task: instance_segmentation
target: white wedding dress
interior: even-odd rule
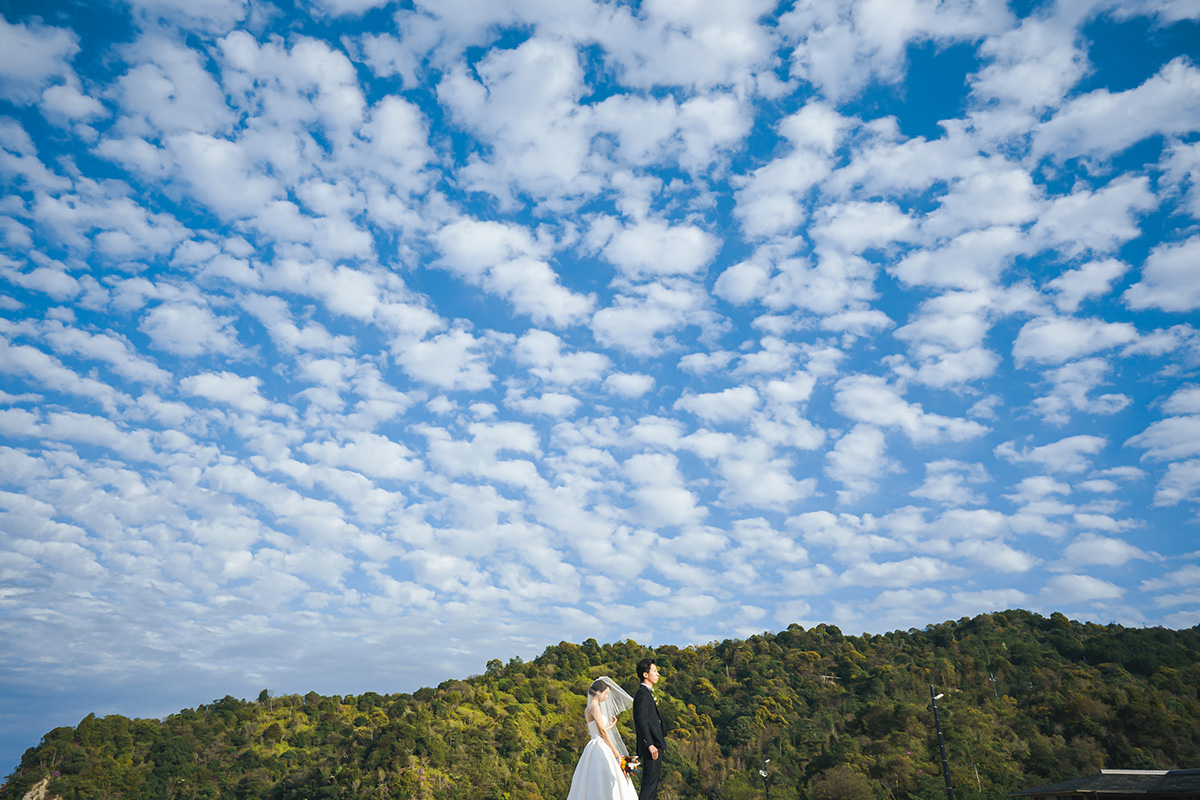
[[[585,746],[575,770],[567,800],[637,800],[637,793],[631,780],[620,769],[619,763],[610,748],[605,742],[595,721],[589,719],[587,723],[590,739]],[[615,734],[615,726],[611,731]]]

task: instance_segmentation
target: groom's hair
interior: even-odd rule
[[[656,663],[654,659],[648,658],[643,658],[638,663],[636,669],[639,683],[644,681],[646,676],[650,670],[651,666]]]

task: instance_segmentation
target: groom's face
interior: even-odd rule
[[[652,663],[650,666],[649,670],[646,674],[646,682],[653,687],[658,681],[660,676],[658,670],[657,665]]]

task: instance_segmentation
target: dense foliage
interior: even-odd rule
[[[884,635],[846,636],[829,624],[686,648],[666,646],[651,650],[633,642],[558,644],[532,661],[489,662],[485,674],[406,694],[271,696],[266,690],[252,703],[230,697],[158,720],[87,716],[76,728],[56,728],[28,752],[0,792],[0,800],[19,800],[36,783],[50,776],[49,792],[68,798],[439,798],[541,800],[566,797],[573,768],[586,736],[582,720],[586,686],[603,673],[633,688],[635,662],[652,651],[663,673],[658,700],[669,736],[662,799],[762,797],[762,761],[769,758],[770,796],[778,800],[942,800],[944,792],[929,693],[931,683],[946,696],[938,702],[956,795],[961,800],[1000,800],[1011,791],[1113,768],[1200,767],[1200,628],[1178,631],[1081,624],[1054,613],[1049,619],[1023,611],[1010,611]],[[627,714],[621,721],[626,741],[633,742]]]

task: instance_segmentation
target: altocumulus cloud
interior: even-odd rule
[[[565,639],[685,644],[828,621],[854,632],[903,628],[1017,605],[1105,622],[1186,627],[1200,623],[1200,566],[1193,542],[1200,492],[1199,285],[1200,21],[1189,3],[919,3],[831,2],[485,4],[467,14],[422,1],[397,10],[376,0],[144,2],[101,8],[57,0],[4,8],[0,26],[0,632],[0,768],[50,728],[93,712],[160,715],[231,693],[409,691]]]

